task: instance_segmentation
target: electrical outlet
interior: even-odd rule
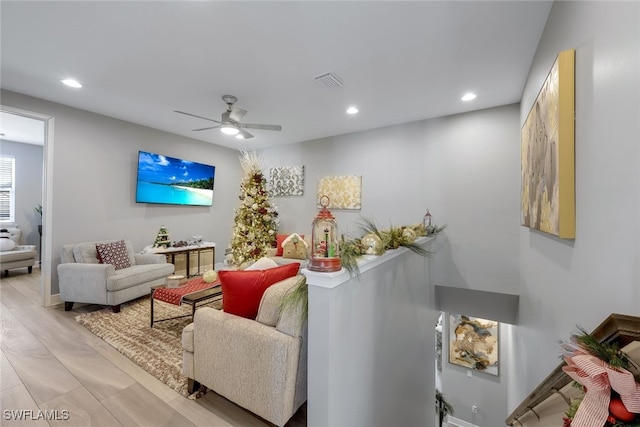
[[[472,408],[471,406],[472,413],[477,414],[478,412],[478,406],[476,405],[472,405]]]
[[[473,375],[471,370],[467,370],[467,377],[472,378]]]

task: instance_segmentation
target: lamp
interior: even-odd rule
[[[221,132],[222,132],[228,135],[235,135],[239,133],[239,131],[238,127],[230,123],[223,123],[220,128]]]
[[[312,223],[312,251],[310,260],[307,268],[312,271],[325,272],[341,271],[341,266],[337,228],[337,224],[334,217],[327,208],[329,204],[329,196],[323,195],[320,200],[322,208]]]

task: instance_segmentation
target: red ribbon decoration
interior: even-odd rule
[[[634,413],[640,413],[640,384],[636,383],[633,374],[624,369],[612,367],[597,357],[576,351],[573,356],[565,358],[568,366],[563,367],[563,371],[573,379],[587,388],[585,395],[571,423],[572,427],[603,427],[609,414],[608,410],[612,389],[619,394],[623,403],[628,411]]]

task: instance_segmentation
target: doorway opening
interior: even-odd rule
[[[23,232],[22,243],[36,245],[38,250],[37,264],[41,270],[39,293],[41,306],[53,305],[51,294],[51,240],[50,236],[51,224],[51,170],[53,146],[53,131],[54,117],[9,106],[0,105],[0,136],[3,146],[3,154],[13,150],[13,157],[18,156],[17,161],[21,171],[16,166],[15,200],[13,224],[19,226]]]

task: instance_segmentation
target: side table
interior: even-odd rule
[[[201,266],[201,253],[204,251],[211,251],[212,253],[213,264],[215,264],[215,244],[206,244],[201,246],[196,246],[178,247],[176,248],[172,247],[164,249],[157,249],[153,252],[167,256],[167,262],[170,262],[175,265],[175,259],[176,255],[186,254],[186,276],[189,277],[202,274],[200,270]],[[197,262],[198,270],[195,275],[190,275],[190,253],[197,252]]]

